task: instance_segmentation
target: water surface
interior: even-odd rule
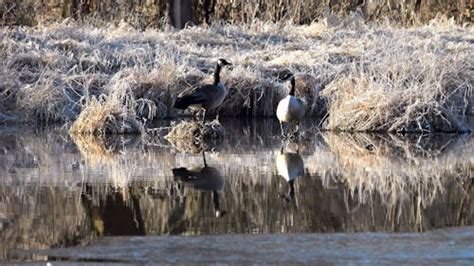
[[[259,235],[278,234],[272,241],[285,241],[289,236],[308,238],[307,233],[354,233],[381,232],[380,238],[393,238],[399,234],[384,234],[395,232],[426,232],[439,229],[474,225],[474,196],[472,172],[474,168],[474,139],[469,135],[380,135],[318,132],[314,123],[305,122],[300,142],[282,141],[279,135],[279,125],[272,119],[247,121],[235,120],[223,122],[226,132],[223,140],[210,143],[170,143],[158,137],[124,136],[104,139],[69,135],[61,129],[8,128],[0,131],[0,260],[45,259],[45,255],[23,251],[88,245],[105,236],[219,235],[224,240],[235,235]],[[316,243],[332,236],[338,245],[344,245],[335,234],[310,236]],[[203,172],[204,179],[186,176],[183,171]],[[115,239],[128,247],[133,239]],[[109,244],[116,238],[106,238]]]

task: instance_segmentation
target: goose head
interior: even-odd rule
[[[283,81],[288,81],[292,79],[294,79],[294,74],[290,72],[287,72],[289,73],[284,74],[281,79]]]
[[[217,66],[215,71],[214,74],[214,85],[218,85],[220,82],[220,73],[222,69],[226,66],[228,66],[233,65],[225,59],[221,58],[217,60]],[[222,84],[221,87],[225,89],[225,88]]]
[[[227,214],[227,211],[223,210],[215,210],[215,214],[216,218],[221,218]]]
[[[280,80],[283,81],[290,81],[291,86],[290,90],[289,95],[294,96],[295,94],[295,78],[293,73],[289,72],[288,72],[281,76]]]
[[[291,85],[291,88],[290,95],[294,95],[295,91],[295,79],[294,74],[290,72],[286,76],[285,74],[284,81],[289,81]]]
[[[232,65],[233,64],[229,62],[225,59],[222,58],[218,59],[217,64],[221,67],[223,67],[228,65]]]

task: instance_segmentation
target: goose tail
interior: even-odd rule
[[[173,176],[181,178],[187,178],[190,174],[189,170],[183,167],[179,168],[173,168],[172,170]]]
[[[181,97],[177,98],[173,106],[173,107],[177,109],[181,109],[183,110],[187,108],[192,104],[192,99],[189,98],[191,97]]]

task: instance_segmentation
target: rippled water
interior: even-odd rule
[[[472,188],[474,163],[474,138],[469,135],[378,135],[317,132],[316,126],[308,122],[303,125],[303,134],[298,143],[280,141],[278,124],[271,120],[233,121],[224,122],[226,133],[223,140],[205,144],[169,143],[158,137],[139,137],[123,136],[105,139],[69,135],[61,129],[8,128],[0,130],[0,260],[45,259],[44,254],[24,252],[30,250],[88,245],[103,236],[161,235],[219,235],[230,241],[238,241],[222,234],[258,234],[297,233],[296,237],[303,233],[402,232],[423,232],[446,227],[462,227],[474,224],[474,192]],[[317,244],[319,238],[339,235],[327,234],[321,236],[313,235]],[[276,235],[274,241],[283,241],[287,235]],[[126,247],[131,240],[121,240]]]

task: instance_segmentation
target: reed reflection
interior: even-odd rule
[[[281,139],[268,137],[279,134],[278,124],[260,124],[236,127],[225,126],[229,135],[224,138],[218,153],[193,154],[177,151],[173,148],[148,144],[144,139],[121,136],[116,139],[73,138],[53,132],[13,133],[0,134],[0,146],[4,147],[0,155],[0,241],[0,257],[6,258],[10,249],[76,245],[102,235],[158,235],[167,234],[194,235],[240,233],[279,233],[395,231],[424,231],[451,226],[474,225],[474,199],[473,178],[474,138],[470,135],[403,136],[399,135],[337,134],[329,132],[301,139],[297,148],[291,143],[281,150]],[[283,188],[288,205],[278,200]]]

